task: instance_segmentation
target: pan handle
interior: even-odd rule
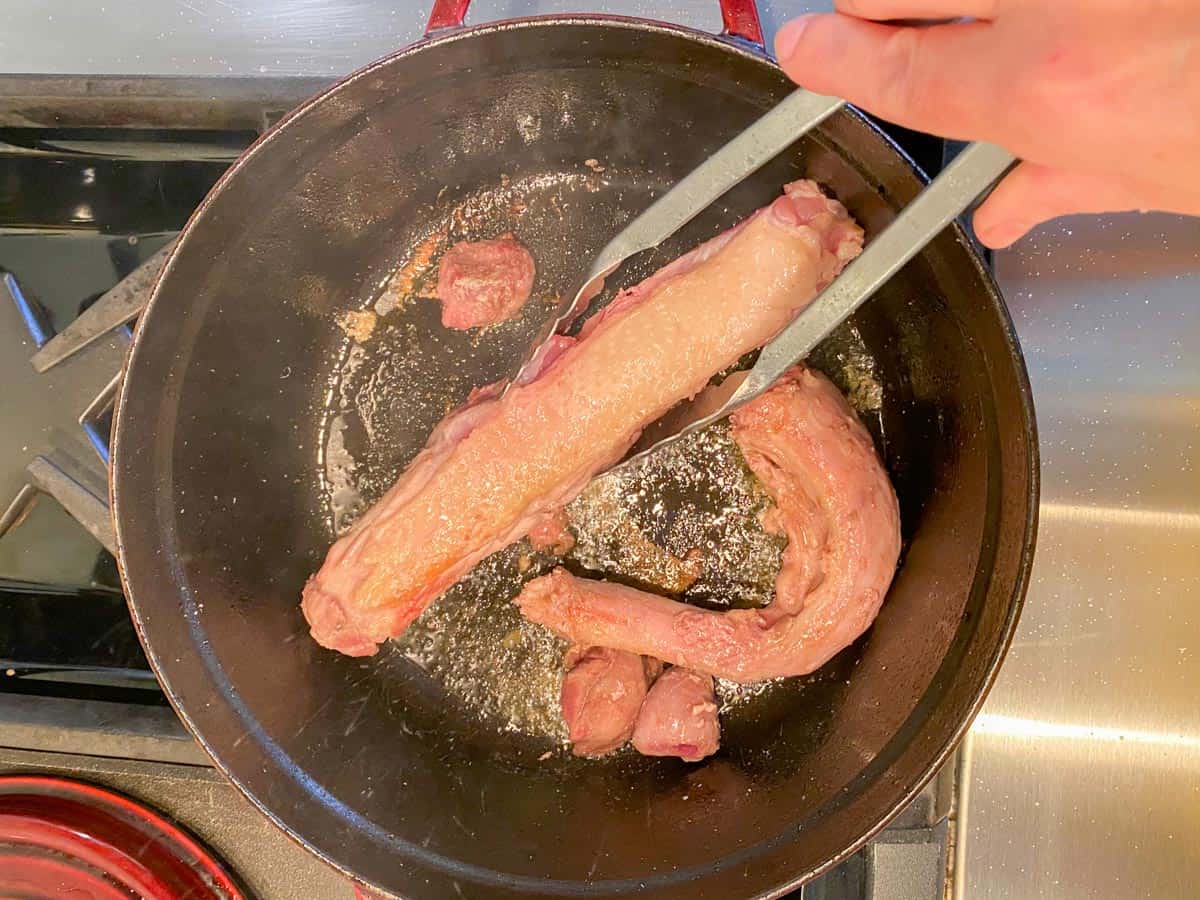
[[[755,48],[765,52],[766,47],[756,0],[720,0],[720,4],[723,22],[723,36],[743,40],[755,46]]]
[[[738,39],[749,43],[761,50],[766,50],[756,0],[719,0],[723,23],[723,36]],[[461,27],[464,22],[471,0],[434,0],[425,31],[426,35],[444,29]]]
[[[470,4],[470,0],[435,0],[426,27],[425,32],[426,36],[441,29],[462,27]]]

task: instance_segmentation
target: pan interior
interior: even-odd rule
[[[580,260],[670,185],[649,171],[623,172],[590,156],[576,171],[540,170],[514,178],[500,172],[488,186],[441,191],[429,215],[396,239],[401,254],[393,272],[359,309],[339,318],[347,337],[339,353],[317,444],[331,535],[342,533],[391,486],[445,412],[463,402],[471,390],[504,378],[579,274]],[[747,469],[723,424],[660,455],[635,473],[600,478],[566,510],[578,542],[562,562],[581,574],[616,579],[719,609],[770,603],[783,543],[763,530],[758,517],[770,501]],[[447,720],[477,741],[503,733],[505,749],[524,741],[516,758],[544,765],[547,750],[565,750],[565,727],[557,709],[564,642],[522,619],[511,602],[523,583],[549,570],[559,559],[522,541],[485,562],[425,613],[387,652],[401,656],[386,671],[397,694],[440,692]],[[512,234],[533,251],[539,270],[535,293],[521,315],[490,328],[457,331],[441,327],[435,289],[439,256],[456,241],[494,238]],[[718,682],[724,726],[736,734],[753,730],[760,719],[824,715],[856,658],[851,652],[812,676],[750,686]],[[856,325],[847,325],[812,360],[838,381],[883,446],[884,392],[873,356]],[[657,262],[646,258],[611,280],[597,307]],[[716,229],[736,221],[736,213],[723,209],[706,217]],[[766,201],[780,185],[763,182]],[[661,248],[654,259],[669,259],[672,248]],[[682,249],[691,234],[671,242]]]
[[[813,359],[849,393],[875,435],[900,497],[907,553],[875,629],[818,675],[730,697],[721,755],[701,766],[623,756],[594,763],[561,753],[554,708],[559,647],[519,622],[508,603],[522,576],[516,547],[485,562],[409,638],[368,660],[349,660],[315,646],[298,611],[299,592],[341,526],[388,486],[450,407],[505,373],[552,302],[620,225],[789,90],[778,70],[720,42],[627,23],[541,23],[487,30],[425,46],[358,75],[294,119],[243,161],[189,230],[142,324],[118,418],[116,496],[127,584],[148,651],[173,700],[224,769],[271,814],[326,856],[371,882],[409,896],[439,895],[455,879],[482,891],[570,891],[582,881],[686,895],[697,876],[738,892],[766,890],[812,871],[868,833],[927,774],[982,689],[1006,637],[1017,572],[993,570],[1002,515],[1021,520],[1026,483],[1002,511],[1001,455],[1028,452],[999,440],[996,398],[1016,404],[1021,381],[994,290],[957,234],[949,231],[898,276]],[[572,565],[649,581],[670,576],[618,557],[604,533],[629,524],[676,554],[705,527],[741,553],[700,580],[698,601],[762,603],[775,546],[747,526],[727,542],[701,500],[731,488],[742,520],[763,502],[719,430],[688,452],[693,471],[718,458],[718,486],[675,467],[648,487],[692,504],[692,525],[654,518],[619,490],[575,513],[585,537]],[[626,278],[632,281],[772,199],[788,179],[814,176],[874,234],[920,187],[912,169],[863,121],[848,111],[737,189]],[[533,298],[520,318],[482,333],[443,330],[421,274],[449,241],[512,232],[531,249],[540,269]],[[413,282],[388,288],[396,268],[407,266]],[[500,672],[484,690],[480,673]]]

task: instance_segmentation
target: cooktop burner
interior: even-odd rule
[[[52,97],[44,99],[45,123],[8,123],[0,111],[0,377],[6,402],[0,407],[0,719],[6,730],[5,746],[25,749],[0,752],[0,771],[63,771],[143,795],[184,819],[193,830],[236,849],[235,867],[263,897],[305,896],[320,879],[351,896],[349,884],[283,838],[210,769],[170,712],[140,648],[120,590],[106,505],[107,444],[115,382],[129,338],[128,326],[171,239],[222,172],[263,129],[317,86],[307,80],[188,84],[151,79],[123,80],[122,127],[69,126],[79,109],[77,97],[56,110]],[[947,861],[947,821],[955,774],[947,770],[871,845],[801,893],[812,900],[927,899],[943,896]],[[935,139],[896,129],[892,135],[929,174],[936,172],[952,149]],[[208,808],[193,802],[196,790],[208,793]],[[164,92],[175,94],[172,105],[159,103]]]

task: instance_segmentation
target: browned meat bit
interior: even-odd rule
[[[338,325],[350,339],[358,343],[362,343],[369,339],[375,328],[378,319],[374,312],[367,310],[345,312],[338,320]]]
[[[569,530],[566,516],[561,509],[545,517],[530,529],[528,536],[534,550],[540,552],[549,550],[558,556],[562,556],[569,552],[575,545],[575,537]]]

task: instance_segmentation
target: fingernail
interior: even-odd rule
[[[984,244],[994,249],[1005,249],[1017,241],[1027,230],[1026,226],[1016,222],[1000,222],[985,229],[983,233],[977,235]]]
[[[808,25],[812,14],[801,16],[785,23],[776,34],[775,43],[776,58],[782,61],[794,55],[804,32]]]

